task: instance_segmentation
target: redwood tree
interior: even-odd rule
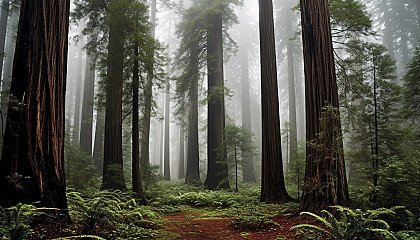
[[[122,5],[119,0],[111,0],[109,4],[110,17],[109,24],[109,34],[107,68],[107,73],[105,89],[106,93],[105,120],[104,151],[103,177],[101,189],[125,189],[125,183],[123,173],[122,135],[122,97],[124,50],[125,30],[120,20],[125,13]]]
[[[208,160],[207,177],[204,184],[208,189],[222,188],[229,189],[228,174],[228,168],[226,160],[219,158],[216,150],[223,140],[224,136],[225,118],[224,86],[223,53],[223,33],[222,8],[224,6],[217,1],[213,0],[211,7],[216,9],[215,13],[210,16],[207,35],[207,58],[208,80],[208,133],[207,152]]]
[[[10,101],[4,139],[4,149],[0,163],[0,192],[5,193],[0,199],[0,205],[8,206],[23,202],[28,203],[39,200],[43,206],[63,209],[67,208],[64,168],[64,133],[65,113],[64,113],[68,40],[70,0],[22,0],[21,5],[21,10],[19,22],[10,93],[14,96]]]
[[[272,0],[259,0],[260,49],[261,55],[261,73],[262,113],[262,152],[261,201],[272,203],[282,203],[286,201],[290,198],[285,187],[281,148],[281,141],[279,108],[277,74],[275,44],[273,14],[273,7]]]
[[[322,210],[334,205],[347,205],[348,199],[348,192],[343,152],[342,137],[339,113],[338,95],[335,70],[328,5],[328,0],[300,0],[301,12],[305,79],[306,121],[306,137],[307,141],[306,154],[306,164],[305,181],[300,210],[318,213]]]

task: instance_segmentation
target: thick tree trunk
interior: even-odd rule
[[[83,53],[82,49],[79,50],[78,61],[78,70],[76,87],[74,112],[73,131],[73,144],[77,146],[78,144],[79,146],[80,128],[80,118],[81,102],[82,82],[82,78],[83,58]],[[79,45],[83,46],[82,40]]]
[[[346,206],[349,198],[346,177],[340,119],[338,109],[338,94],[335,71],[328,5],[328,0],[300,0],[301,7],[303,50],[305,67],[306,113],[307,141],[305,183],[300,207],[300,211],[308,211],[316,213],[335,205]]]
[[[122,135],[122,97],[123,75],[124,49],[124,40],[125,36],[124,27],[119,21],[125,10],[120,7],[119,0],[111,0],[109,7],[111,12],[110,15],[109,40],[108,47],[108,61],[106,83],[106,103],[105,124],[104,157],[102,189],[119,189],[123,190],[126,188],[123,173]]]
[[[89,56],[86,57],[85,75],[85,79],[84,86],[82,112],[81,120],[80,143],[81,150],[88,154],[88,155],[92,156],[92,138],[93,116],[94,93],[95,71],[95,61]]]
[[[10,91],[14,98],[9,105],[2,158],[0,162],[0,184],[1,192],[6,194],[0,198],[1,206],[15,205],[19,202],[30,203],[34,201],[41,201],[41,206],[63,209],[67,209],[66,190],[64,168],[64,127],[65,123],[64,104],[66,84],[66,75],[70,0],[41,0],[37,1],[23,0],[21,4],[21,9],[14,62],[12,82]],[[16,178],[14,174],[20,174],[23,178]]]
[[[179,142],[180,140],[179,151],[179,156],[178,175],[178,179],[181,179],[185,177],[185,153],[184,149],[185,149],[184,145],[185,141],[184,126],[184,122],[182,119],[179,127],[180,135]]]
[[[169,79],[166,84],[165,105],[165,132],[164,153],[164,176],[165,180],[170,180],[170,151],[169,147],[170,139],[170,127],[169,129],[170,121],[169,122],[170,115],[170,110],[169,112],[170,106],[170,94],[169,96],[170,90],[170,88]]]
[[[204,184],[208,189],[214,189],[218,188],[229,189],[228,172],[227,162],[225,157],[218,157],[216,149],[222,142],[224,138],[225,117],[224,96],[223,46],[222,29],[222,15],[216,13],[208,30],[207,37],[207,50],[208,84],[208,138],[207,146],[208,162],[207,177]]]
[[[132,130],[132,190],[139,195],[142,200],[144,197],[143,189],[141,180],[139,156],[139,93],[138,95],[139,87],[139,60],[134,58],[133,73],[133,107]],[[135,43],[134,56],[138,56],[139,52],[139,46]]]
[[[94,145],[93,156],[93,163],[95,167],[96,165],[97,173],[100,175],[104,174],[103,173],[103,161],[104,155],[103,157],[104,149],[104,114],[103,110],[99,109],[98,108],[97,114]]]
[[[281,147],[281,141],[278,94],[277,73],[275,44],[273,14],[273,5],[271,0],[259,0],[260,47],[261,57],[261,73],[262,113],[262,164],[261,201],[272,203],[282,203],[286,201],[290,198],[286,190],[284,180]]]

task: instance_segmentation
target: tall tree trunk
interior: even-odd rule
[[[0,198],[0,205],[5,206],[15,205],[19,202],[30,203],[34,201],[41,201],[41,206],[63,209],[67,208],[66,190],[64,168],[65,91],[66,87],[66,75],[70,0],[41,0],[37,1],[23,0],[21,4],[21,9],[14,62],[12,81],[10,92],[14,97],[9,105],[2,157],[0,163],[0,188],[2,193],[8,193]],[[15,173],[24,177],[19,179],[15,179]],[[9,180],[18,180],[15,182]]]
[[[240,23],[245,24],[241,29],[241,38],[244,42],[240,50],[241,68],[241,74],[242,96],[242,127],[246,129],[251,133],[251,120],[250,97],[249,69],[248,37],[246,33],[248,30],[248,24],[244,21]],[[244,161],[245,167],[243,173],[243,182],[251,182],[255,183],[256,181],[254,166],[252,157],[249,153],[244,153]]]
[[[395,55],[394,42],[394,35],[393,37],[394,29],[393,30],[392,27],[390,19],[391,18],[390,13],[390,9],[388,5],[388,0],[385,0],[381,2],[380,6],[381,10],[384,14],[383,19],[384,17],[384,21],[383,38],[383,42],[386,47],[387,47],[389,55],[390,55],[392,59],[396,59]]]
[[[179,167],[178,175],[178,179],[181,179],[185,177],[185,163],[184,165],[185,159],[185,153],[184,149],[185,149],[184,145],[185,141],[184,126],[184,121],[182,118],[180,125],[179,124],[180,135],[179,142],[180,140],[179,153],[179,163],[178,167]]]
[[[338,94],[335,71],[333,49],[327,0],[300,0],[301,7],[303,50],[304,55],[306,114],[307,118],[306,131],[307,135],[305,183],[300,207],[300,211],[307,211],[318,213],[323,209],[336,205],[346,206],[349,198],[346,177],[340,119],[338,109]]]
[[[218,188],[227,189],[229,188],[228,174],[228,167],[226,157],[218,157],[216,149],[222,142],[224,138],[225,117],[224,94],[224,78],[223,61],[222,14],[215,14],[208,29],[207,38],[208,91],[208,141],[207,146],[208,162],[207,177],[204,184],[208,189],[214,189]],[[215,4],[215,1],[213,0],[211,4]]]
[[[82,78],[83,58],[83,53],[82,49],[79,50],[78,61],[78,70],[76,87],[74,112],[73,133],[73,144],[77,146],[78,144],[79,146],[80,128],[80,118],[81,100],[82,82]],[[80,45],[80,46],[84,46],[81,40]]]
[[[189,92],[189,114],[188,121],[187,154],[187,168],[185,182],[187,184],[193,184],[197,183],[200,179],[199,164],[199,153],[198,130],[198,80],[197,78],[199,75],[197,67],[197,71],[192,75],[196,77],[191,80]],[[198,57],[196,54],[196,59],[198,62]]]
[[[170,150],[169,145],[170,141],[170,127],[169,129],[170,121],[169,122],[170,115],[170,110],[169,112],[170,106],[170,96],[169,91],[170,93],[170,88],[169,79],[166,84],[165,103],[165,132],[164,153],[164,176],[165,180],[170,180]]]
[[[164,123],[162,122],[160,122],[161,127],[160,130],[160,134],[159,151],[159,164],[162,176],[163,174],[164,176],[164,158],[163,154],[164,138]]]
[[[153,92],[152,94],[153,86],[153,70],[148,68],[148,74],[144,90],[144,104],[143,115],[141,121],[141,125],[142,127],[140,145],[141,143],[140,164],[143,174],[142,179],[146,179],[149,174],[150,158],[149,148],[150,138],[150,126],[151,112],[152,102]],[[151,19],[150,17],[151,24],[151,34],[152,38],[155,38],[156,13],[156,0],[151,0]],[[153,68],[153,66],[150,67]]]
[[[377,55],[376,57],[374,53],[372,57],[373,71],[373,84],[374,116],[374,149],[372,149],[372,158],[373,180],[373,189],[372,193],[370,197],[370,201],[375,202],[377,199],[377,190],[379,175],[378,176],[379,160],[379,152],[378,131],[378,114],[377,107],[378,109],[377,94],[377,77],[376,79],[377,71],[376,61]]]
[[[282,203],[286,201],[290,198],[286,190],[284,180],[281,146],[281,140],[279,112],[278,89],[275,44],[273,14],[273,5],[271,0],[259,0],[259,15],[260,37],[261,67],[262,119],[262,164],[261,201],[272,203]]]
[[[122,136],[122,92],[123,78],[124,46],[125,35],[124,28],[120,21],[120,17],[124,15],[125,9],[122,10],[118,0],[111,0],[109,5],[110,17],[108,52],[108,61],[106,83],[106,99],[105,128],[104,151],[103,179],[101,189],[126,189],[123,172]]]
[[[86,60],[85,73],[85,77],[83,97],[82,113],[81,120],[80,143],[81,150],[88,154],[92,157],[92,138],[93,116],[94,90],[95,74],[95,61],[91,57],[87,55]]]
[[[9,5],[9,0],[3,0],[2,3],[1,8],[0,27],[0,82],[1,86],[3,82],[2,76],[3,68],[4,55],[6,38],[6,36],[8,19]],[[0,95],[2,95],[1,92]]]
[[[136,58],[139,54],[139,47],[136,41],[135,45],[134,54],[135,57],[133,67],[133,107],[132,130],[132,190],[139,195],[142,200],[144,197],[143,189],[141,180],[139,156],[139,93],[138,95],[139,88],[139,60]]]
[[[288,77],[289,99],[289,121],[290,125],[289,132],[289,138],[290,146],[289,144],[290,152],[290,159],[289,157],[290,162],[294,162],[296,160],[298,152],[297,145],[297,128],[296,109],[296,105],[295,82],[294,58],[293,50],[294,46],[293,42],[289,40],[287,43],[287,50],[288,72]]]
[[[1,125],[0,144],[0,155],[1,157],[3,142],[3,138],[5,123],[7,107],[8,93],[7,94],[8,87],[5,87],[5,82],[3,78],[2,77],[3,67],[6,36],[8,18],[9,4],[9,0],[3,0],[2,3],[1,9],[0,26],[0,82],[1,88],[0,97],[1,95],[0,102],[0,121]],[[3,90],[7,90],[5,92],[5,97],[3,91]]]
[[[104,149],[104,113],[102,109],[98,109],[97,114],[94,145],[93,156],[93,163],[95,167],[96,165],[97,173],[102,176],[103,170],[103,161],[104,155],[103,157]]]
[[[15,42],[16,36],[16,30],[12,24],[8,24],[7,34],[6,49],[6,53],[3,71],[1,95],[1,114],[2,112],[1,119],[1,123],[0,146],[0,155],[1,157],[3,139],[6,123],[8,107],[10,91],[12,73],[14,53],[15,49],[16,41]],[[19,14],[11,12],[10,17],[10,23],[17,22],[19,18]]]

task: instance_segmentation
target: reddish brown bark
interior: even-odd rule
[[[1,205],[8,206],[21,202],[29,203],[40,200],[43,206],[63,209],[67,208],[64,168],[64,126],[65,120],[64,107],[68,42],[69,0],[41,0],[37,1],[23,0],[21,4],[21,9],[12,77],[11,94],[13,98],[9,105],[2,158],[0,162],[1,192],[6,194],[0,198]],[[19,174],[23,178],[17,179],[14,174]],[[12,181],[6,177],[12,177]]]
[[[207,40],[207,58],[209,99],[208,102],[208,135],[207,148],[208,162],[207,177],[204,184],[208,189],[222,188],[229,189],[228,172],[227,160],[219,158],[216,150],[222,142],[224,138],[225,117],[224,94],[223,88],[224,86],[223,51],[223,46],[222,29],[223,27],[221,14],[215,14],[208,29]]]
[[[108,60],[106,84],[106,101],[104,147],[104,157],[102,189],[126,189],[123,173],[122,133],[122,97],[123,75],[124,47],[124,43],[125,33],[123,24],[120,20],[120,16],[124,14],[125,9],[122,9],[119,3],[119,0],[111,0],[109,5],[110,13],[109,41],[108,46]]]
[[[301,0],[302,35],[305,70],[306,108],[306,137],[307,141],[305,183],[300,210],[318,213],[332,205],[347,205],[348,199],[348,192],[344,160],[340,119],[338,109],[338,94],[335,71],[328,5],[328,0]]]
[[[279,111],[278,90],[276,60],[275,44],[272,0],[259,0],[260,34],[261,64],[262,119],[262,154],[261,197],[261,201],[272,203],[281,203],[286,201],[290,198],[286,190],[284,179],[281,146],[280,124]]]

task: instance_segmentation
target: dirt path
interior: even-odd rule
[[[166,233],[159,239],[187,239],[191,240],[212,239],[282,239],[296,239],[294,236],[294,232],[290,232],[289,228],[294,225],[301,223],[303,223],[296,217],[290,219],[278,216],[272,220],[279,225],[272,225],[266,229],[258,230],[239,230],[234,228],[233,219],[232,217],[220,215],[207,215],[201,212],[182,212],[180,213],[168,214],[163,217],[163,229]]]

